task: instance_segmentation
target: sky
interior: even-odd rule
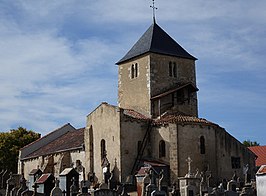
[[[103,101],[117,106],[118,67],[114,64],[121,59],[152,23],[152,17],[151,0],[59,0],[0,0],[0,131],[5,132],[21,126],[44,135],[70,122],[75,128],[86,127],[86,116],[91,112]],[[266,145],[265,137],[266,125],[266,57],[265,53],[266,49],[266,1],[234,0],[156,0],[156,22],[173,38],[191,54],[198,58],[196,64],[199,110],[199,117],[204,118],[218,124],[240,141],[248,140],[256,141],[262,145]]]

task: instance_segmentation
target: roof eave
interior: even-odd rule
[[[150,53],[152,53],[157,54],[170,56],[175,57],[187,59],[197,61],[195,60],[199,60],[197,58],[191,55],[191,57],[186,57],[178,55],[164,53],[162,52],[146,51],[148,52],[145,52],[141,54],[134,56],[130,58],[126,59],[123,60],[123,58],[116,63],[114,64],[118,65],[131,61],[134,59],[147,54]]]
[[[26,160],[33,159],[43,156],[47,156],[59,153],[67,152],[68,151],[72,151],[81,150],[83,149],[83,145],[85,144],[80,145],[82,146],[71,148],[60,150],[54,152],[48,153],[37,155],[27,157],[20,159],[20,161],[24,161]]]

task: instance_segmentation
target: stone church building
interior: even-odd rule
[[[31,147],[42,140],[36,142],[22,149],[20,155],[19,172],[24,174],[26,178],[31,169],[40,168],[40,162],[44,165],[48,155],[54,165],[53,172],[58,175],[62,170],[62,155],[59,153],[64,153],[68,156],[65,167],[75,167],[75,163],[78,159],[84,168],[84,178],[88,180],[91,176],[101,182],[107,167],[118,181],[125,182],[128,176],[134,176],[143,164],[158,165],[167,169],[166,173],[171,184],[188,173],[188,167],[187,160],[189,156],[192,160],[191,172],[211,170],[215,183],[225,178],[230,179],[234,173],[243,178],[243,167],[248,164],[250,175],[254,177],[255,155],[232,136],[223,128],[216,124],[205,119],[198,117],[197,88],[195,65],[196,58],[190,54],[173,39],[154,21],[153,23],[122,59],[117,62],[118,68],[118,106],[114,106],[107,103],[101,103],[95,110],[88,114],[85,130],[79,134],[84,134],[75,147],[46,154],[36,153],[36,156],[23,156],[30,147],[33,155],[35,150],[41,152],[49,142],[43,145]],[[67,143],[73,139],[70,135],[63,140]],[[63,136],[55,137],[50,142],[55,142]],[[57,162],[55,157],[61,157]],[[72,134],[78,131],[73,129]]]

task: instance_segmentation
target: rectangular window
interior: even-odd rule
[[[172,62],[169,62],[169,76],[172,77],[173,75],[173,73]]]
[[[173,66],[173,75],[176,79],[177,75],[177,72],[176,63],[174,61]]]
[[[232,169],[237,169],[241,168],[240,159],[240,157],[231,157],[231,161]]]
[[[133,79],[137,77],[138,77],[138,63],[134,63],[136,64],[132,64],[131,67],[130,71],[131,73],[131,79]]]
[[[170,77],[178,78],[177,77],[177,67],[176,62],[171,62],[170,60],[169,65],[168,69],[169,67],[169,72],[168,72]]]

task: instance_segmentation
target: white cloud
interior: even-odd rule
[[[78,126],[85,126],[85,115],[89,112],[85,109],[92,109],[91,107],[99,104],[99,100],[106,98],[110,101],[114,100],[115,89],[114,80],[116,69],[113,62],[108,61],[119,48],[115,44],[94,38],[90,38],[74,42],[63,37],[58,37],[54,29],[40,32],[29,32],[22,30],[16,24],[13,23],[3,26],[0,33],[1,36],[0,43],[0,62],[1,66],[0,79],[1,82],[0,87],[0,112],[1,130],[6,131],[17,126],[26,126],[37,131],[47,132],[69,121]],[[103,78],[97,78],[100,74]]]

